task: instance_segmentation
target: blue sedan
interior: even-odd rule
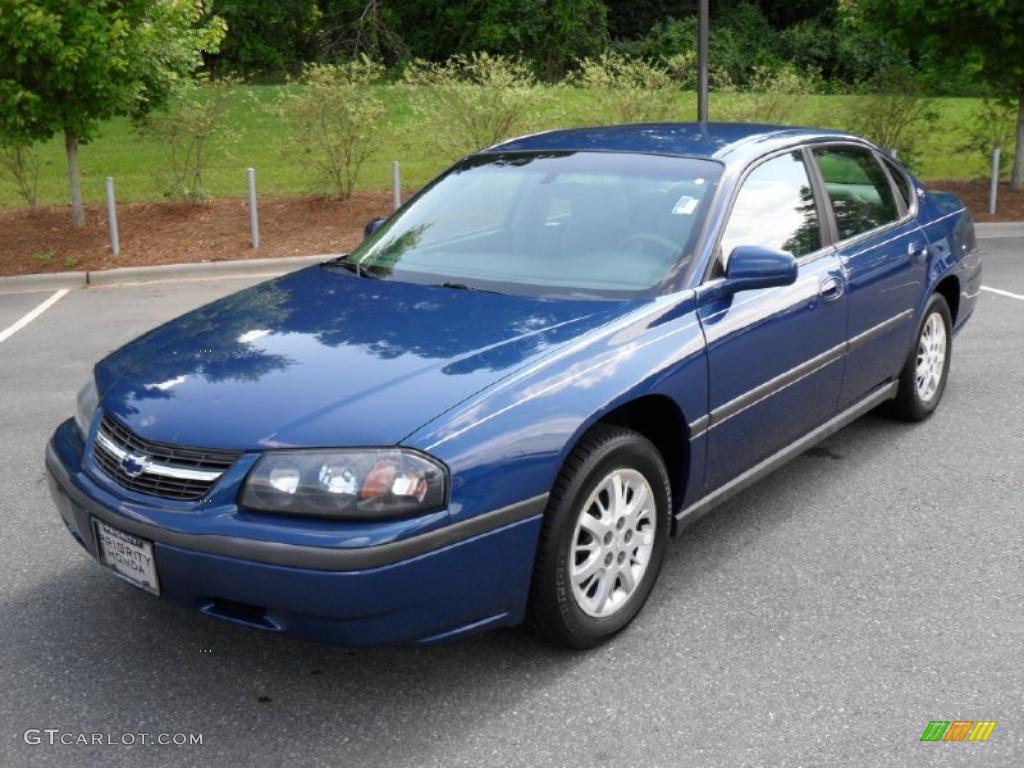
[[[525,621],[553,642],[578,648],[593,647],[631,623],[654,588],[670,539],[702,514],[861,415],[881,405],[904,420],[924,420],[938,407],[948,378],[952,339],[974,310],[982,270],[971,218],[959,198],[928,190],[891,157],[863,139],[837,132],[754,125],[657,124],[555,131],[507,141],[459,161],[387,220],[369,223],[365,242],[353,253],[238,292],[154,329],[101,360],[79,394],[76,416],[58,427],[45,453],[53,499],[71,535],[102,565],[142,589],[231,622],[340,644],[429,643]]]

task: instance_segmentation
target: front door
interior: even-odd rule
[[[709,348],[709,408],[708,455],[704,489],[707,494],[834,415],[841,385],[847,322],[845,280],[840,258],[823,236],[821,202],[815,196],[808,172],[809,154],[799,150],[775,156],[755,167],[741,184],[721,241],[721,253],[727,255],[738,245],[754,245],[792,252],[798,259],[799,273],[793,285],[744,292],[701,306],[699,314]]]

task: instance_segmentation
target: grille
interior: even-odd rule
[[[94,459],[103,472],[127,489],[141,493],[178,500],[196,500],[206,496],[221,474],[233,464],[241,452],[192,448],[147,441],[139,438],[108,414],[104,414],[93,447]],[[128,454],[146,457],[142,473],[134,477],[128,474],[122,466],[122,458]]]

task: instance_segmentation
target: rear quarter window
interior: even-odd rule
[[[907,174],[894,163],[888,159],[883,157],[883,161],[887,167],[901,197],[906,211],[911,208],[913,201],[913,187]]]

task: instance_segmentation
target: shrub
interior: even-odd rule
[[[0,141],[0,178],[7,175],[12,180],[19,195],[29,208],[35,208],[37,201],[38,180],[40,168],[40,162],[33,146],[24,142],[13,142]]]
[[[165,167],[154,173],[155,182],[165,197],[198,204],[211,199],[204,181],[207,160],[214,141],[222,145],[229,143],[235,138],[235,132],[228,127],[226,116],[232,81],[206,81],[183,85],[162,108],[149,114],[142,124],[142,130],[157,139],[164,153]]]
[[[403,83],[413,87],[413,104],[424,124],[430,128],[442,151],[450,155],[457,155],[491,145],[525,130],[527,115],[546,97],[536,86],[535,76],[521,59],[483,53],[453,56],[442,64],[415,60],[403,72]]]
[[[1008,101],[989,99],[985,98],[981,107],[967,127],[967,134],[963,143],[956,148],[958,152],[971,153],[981,160],[982,166],[988,172],[991,166],[992,150],[997,147],[1001,150],[999,172],[1001,176],[1009,171],[1013,160],[1016,137],[1016,125],[1017,111],[1015,105]]]
[[[618,123],[655,122],[665,120],[677,114],[678,106],[673,97],[677,86],[667,66],[653,64],[615,52],[607,52],[595,59],[586,58],[581,61],[578,72],[570,78],[569,83],[585,88],[599,90],[607,99],[609,107],[614,111]],[[674,66],[677,71],[685,66],[684,59],[674,59]]]
[[[278,112],[290,125],[291,150],[309,155],[317,172],[317,181],[321,192],[342,199],[350,197],[356,185],[362,166],[372,153],[383,129],[381,119],[385,110],[374,86],[380,83],[384,75],[384,66],[364,56],[341,64],[312,64],[305,67],[300,81],[303,87],[284,97],[283,102],[277,105]]]
[[[846,107],[842,115],[846,129],[869,138],[885,150],[897,152],[901,162],[912,167],[919,158],[919,144],[931,125],[939,119],[939,114],[934,108],[930,100],[923,97],[920,80],[914,71],[906,67],[895,67],[881,70],[873,77],[860,85],[859,90],[865,95],[845,101]]]
[[[814,92],[817,79],[800,73],[791,64],[778,67],[756,67],[742,95],[731,83],[719,83],[715,93],[732,92],[733,98],[726,100],[716,99],[711,108],[713,119],[725,121],[785,124],[792,122],[792,116],[796,113],[801,97]]]

